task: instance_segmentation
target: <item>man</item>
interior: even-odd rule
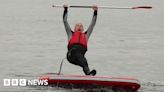
[[[85,54],[87,50],[87,43],[90,36],[92,32],[96,22],[97,16],[97,10],[98,10],[97,6],[92,6],[92,7],[94,11],[94,12],[91,24],[90,25],[86,32],[85,33],[83,27],[82,23],[77,23],[75,26],[74,31],[72,31],[67,21],[67,17],[68,7],[67,5],[62,6],[64,7],[63,20],[66,32],[68,36],[68,45],[67,60],[71,63],[79,66],[83,68],[84,73],[87,75],[93,75],[93,77],[96,73],[96,70],[89,71],[91,70],[89,69],[87,61],[85,57]]]

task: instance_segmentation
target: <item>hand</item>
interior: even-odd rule
[[[68,5],[66,4],[62,6],[65,8],[68,8]]]
[[[97,5],[93,5],[92,8],[94,11],[97,11],[98,9]]]

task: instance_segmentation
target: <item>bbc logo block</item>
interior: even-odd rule
[[[27,80],[25,79],[5,79],[3,80],[4,82],[4,86],[28,86],[26,84]]]
[[[10,86],[11,84],[10,83],[10,79],[5,79],[3,80],[4,82],[4,86]]]

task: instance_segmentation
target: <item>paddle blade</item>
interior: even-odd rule
[[[150,6],[140,6],[136,7],[132,7],[132,9],[152,9],[152,7]]]

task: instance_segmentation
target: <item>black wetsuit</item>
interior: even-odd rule
[[[87,59],[85,58],[85,54],[87,50],[88,49],[79,44],[73,44],[75,45],[71,46],[68,45],[67,60],[71,63],[82,67],[84,72],[86,75],[90,75],[90,70],[88,66]],[[65,6],[63,16],[63,20],[66,32],[68,36],[68,41],[70,40],[74,32],[72,31],[67,21],[67,14],[68,10]],[[85,33],[87,40],[88,40],[92,32],[96,22],[97,16],[97,10],[95,10],[93,16],[92,21],[89,27]]]

